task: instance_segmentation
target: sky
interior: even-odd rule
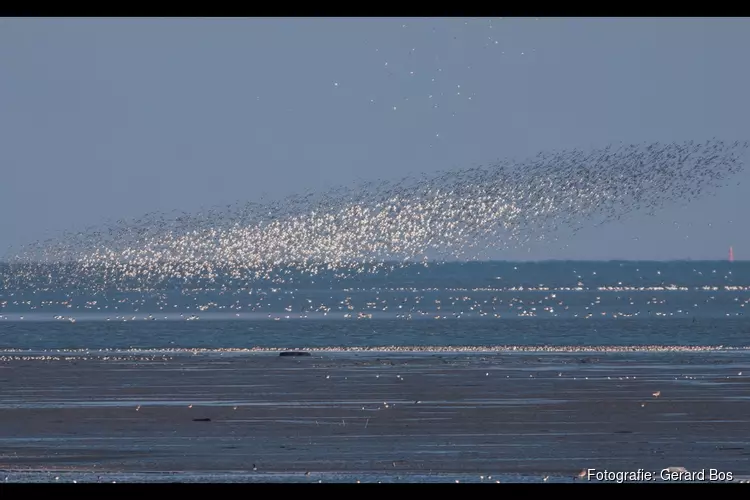
[[[0,255],[8,248],[111,220],[176,209],[194,212],[207,206],[280,197],[341,184],[484,165],[500,158],[526,158],[547,150],[596,148],[621,143],[750,139],[750,66],[746,62],[750,38],[750,18],[435,18],[19,19],[3,18],[0,27]],[[743,174],[715,196],[578,233],[559,243],[497,253],[502,259],[725,259],[732,244],[736,259],[750,259],[750,240],[742,214],[750,173]]]

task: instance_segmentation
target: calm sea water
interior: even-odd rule
[[[479,346],[490,345],[557,346],[591,345],[750,346],[750,320],[745,313],[750,301],[750,262],[579,262],[557,261],[532,263],[483,262],[388,266],[373,270],[310,274],[287,269],[259,279],[242,279],[220,274],[215,279],[150,283],[121,281],[118,287],[100,285],[96,276],[56,274],[45,268],[25,269],[20,281],[18,268],[0,265],[0,349],[205,348],[379,346]]]

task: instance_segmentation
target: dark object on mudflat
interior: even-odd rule
[[[583,358],[579,360],[579,363],[594,363],[598,362],[598,359],[590,358]]]
[[[286,352],[281,352],[280,351],[279,356],[308,356],[312,355],[308,352],[296,351],[284,351]]]
[[[197,418],[192,420],[195,422],[209,422],[212,420],[209,418]]]

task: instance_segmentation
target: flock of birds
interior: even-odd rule
[[[253,280],[282,276],[291,269],[311,275],[324,271],[377,272],[387,262],[411,263],[428,260],[481,259],[489,253],[520,247],[538,240],[554,240],[584,227],[609,222],[639,211],[653,214],[667,203],[686,202],[715,190],[742,168],[742,156],[749,143],[714,141],[663,144],[659,143],[611,146],[591,151],[572,150],[540,154],[525,161],[499,161],[490,166],[456,170],[395,181],[368,182],[318,193],[311,192],[268,203],[249,202],[212,208],[196,213],[151,213],[135,220],[121,220],[28,245],[14,252],[0,271],[0,284],[24,286],[24,280],[44,278],[50,284],[64,280],[66,285],[141,286],[197,280],[215,281],[219,276]]]

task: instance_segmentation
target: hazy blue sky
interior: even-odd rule
[[[153,210],[197,210],[202,206],[279,196],[359,179],[377,179],[486,163],[500,157],[525,158],[547,149],[600,147],[615,142],[727,139],[750,140],[750,66],[747,62],[750,33],[749,19],[556,19],[478,19],[313,18],[296,19],[0,19],[0,251],[62,230],[81,228],[112,218],[135,217]],[[585,232],[567,241],[567,248],[545,247],[500,258],[726,258],[728,245],[734,245],[736,258],[750,258],[750,239],[743,214],[750,178],[743,174],[743,183],[688,207]]]

